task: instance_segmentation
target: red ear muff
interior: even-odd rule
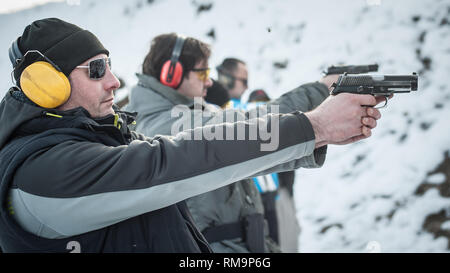
[[[172,53],[170,60],[165,62],[161,69],[160,78],[161,83],[172,88],[177,89],[181,83],[183,79],[183,66],[178,60],[181,54],[184,44],[185,38],[181,36],[177,36]]]
[[[180,84],[181,84],[183,77],[183,68],[180,62],[176,62],[173,66],[171,60],[167,60],[164,64],[161,70],[160,78],[160,82],[163,84],[172,88],[177,89]]]

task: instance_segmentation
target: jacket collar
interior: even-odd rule
[[[151,90],[165,98],[175,105],[183,104],[190,108],[194,108],[194,101],[193,99],[180,94],[174,89],[170,87],[166,86],[162,84],[155,78],[144,74],[136,73],[136,75],[138,78],[138,85],[147,89]],[[202,100],[202,107],[205,107],[205,102]]]
[[[119,108],[115,105],[112,106],[116,114],[109,114],[105,116],[97,118],[93,118],[85,108],[79,107],[64,111],[56,109],[45,109],[34,105],[30,105],[24,102],[19,101],[9,93],[5,99],[11,104],[15,104],[29,107],[35,111],[35,115],[27,114],[33,111],[18,111],[14,109],[7,114],[11,115],[24,114],[23,112],[27,112],[26,118],[21,119],[9,133],[12,134],[14,130],[16,135],[36,134],[47,130],[59,128],[85,128],[116,127],[120,132],[125,134],[128,133],[128,126],[134,122],[137,113],[131,113],[119,110]]]

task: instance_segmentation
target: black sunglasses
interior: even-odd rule
[[[99,80],[106,74],[107,67],[108,65],[110,70],[111,68],[111,60],[108,56],[104,58],[96,59],[89,62],[87,66],[78,66],[75,68],[87,68],[88,70],[89,77],[90,79]]]

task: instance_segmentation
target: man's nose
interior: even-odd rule
[[[213,83],[211,79],[211,78],[208,77],[205,83],[205,87],[207,88],[211,87]]]
[[[112,91],[120,88],[120,82],[110,69],[107,69],[107,71],[105,77],[105,90],[110,91]]]

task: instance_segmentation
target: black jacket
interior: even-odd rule
[[[283,115],[267,115],[265,119],[279,118],[280,131],[287,132],[281,136],[278,149],[270,152],[260,151],[261,141],[190,141],[200,128],[183,132],[174,137],[158,136],[151,138],[129,131],[127,125],[134,119],[123,112],[98,119],[91,118],[86,110],[79,108],[64,112],[47,110],[19,101],[11,89],[0,104],[0,177],[1,181],[0,200],[2,204],[0,223],[0,247],[6,252],[50,252],[71,251],[92,252],[206,252],[211,250],[193,223],[183,200],[253,175],[268,171],[297,168],[306,163],[302,158],[314,154],[314,134],[308,119],[299,112]],[[224,132],[236,124],[219,124]],[[223,178],[220,182],[209,182],[219,175]],[[245,126],[249,131],[254,124],[246,121]]]
[[[66,251],[75,252],[204,252],[211,252],[208,244],[195,226],[184,201],[167,207],[140,215],[110,226],[76,236],[59,239],[48,239],[36,236],[23,230],[11,217],[15,212],[10,200],[6,200],[8,211],[2,210],[0,223],[0,244],[4,252],[62,252]],[[12,141],[7,144],[0,152],[0,172],[2,176],[2,182],[0,190],[2,204],[6,198],[9,187],[16,188],[20,187],[13,179],[14,172],[26,160],[41,151],[65,141],[88,141],[115,147],[128,144],[133,140],[137,139],[137,135],[131,134],[124,123],[120,130],[107,124],[114,123],[115,117],[111,116],[95,122],[89,118],[89,114],[83,108],[71,111],[69,119],[48,116],[46,111],[42,111],[42,116],[29,121],[21,126],[16,130]],[[132,122],[135,117],[125,113],[119,113],[119,120]],[[33,180],[33,173],[25,174],[29,179]],[[53,171],[48,170],[51,176]]]

